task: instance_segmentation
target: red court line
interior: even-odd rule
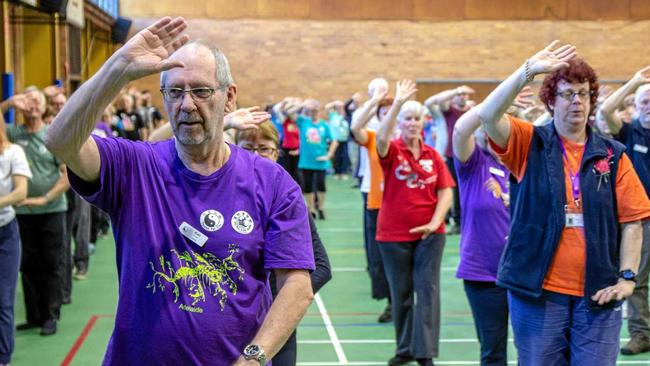
[[[95,314],[89,319],[81,333],[72,346],[64,359],[61,364],[61,366],[68,366],[71,362],[78,351],[81,347],[92,330],[98,318],[110,318],[114,316],[112,315]]]

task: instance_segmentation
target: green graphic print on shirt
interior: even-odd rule
[[[180,293],[180,286],[184,286],[193,300],[191,305],[195,306],[200,302],[206,302],[206,291],[214,297],[218,297],[221,309],[223,311],[228,298],[227,288],[233,295],[237,294],[238,286],[231,276],[231,272],[235,272],[236,280],[243,281],[244,271],[233,257],[240,250],[236,244],[229,244],[228,252],[231,254],[222,260],[210,253],[198,254],[193,251],[184,251],[181,255],[174,249],[170,250],[176,257],[178,268],[174,269],[171,262],[166,260],[162,254],[159,259],[160,271],[156,270],[154,263],[150,262],[151,267],[154,272],[152,282],[147,285],[155,293],[157,288],[163,292],[168,284],[173,286],[172,292],[175,296],[174,303],[177,303]],[[198,312],[202,312],[202,308],[198,306]],[[188,307],[181,306],[182,310]]]

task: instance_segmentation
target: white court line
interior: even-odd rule
[[[376,339],[372,340],[358,339],[350,339],[346,340],[339,340],[339,344],[391,344],[395,342],[394,340],[390,339]],[[473,338],[452,338],[450,339],[440,339],[440,343],[474,343],[478,344],[478,340]],[[298,344],[329,344],[332,342],[329,340],[298,340]],[[625,342],[629,341],[629,338],[621,338],[621,342]],[[509,338],[507,342],[514,342],[513,338]]]
[[[344,365],[348,364],[347,358],[341,346],[341,344],[332,323],[324,304],[319,294],[315,294],[314,298],[322,318],[325,325],[332,344],[337,355],[340,365]]]

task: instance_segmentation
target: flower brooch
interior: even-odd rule
[[[607,184],[611,173],[611,164],[613,163],[612,159],[613,155],[613,150],[610,148],[608,148],[607,156],[598,160],[594,164],[593,171],[598,177],[598,182],[597,191],[599,190],[601,185],[603,181]]]

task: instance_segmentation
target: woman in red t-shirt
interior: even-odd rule
[[[438,355],[440,320],[440,290],[439,277],[442,254],[445,242],[444,219],[452,203],[452,188],[455,184],[440,155],[432,148],[424,144],[422,137],[423,123],[421,119],[423,107],[418,101],[406,101],[417,92],[414,82],[407,80],[398,83],[394,101],[377,132],[377,150],[384,173],[384,186],[382,206],[379,212],[376,237],[390,287],[397,344],[395,356],[389,360],[389,365],[402,365],[417,359],[418,365],[433,365],[432,359]],[[400,129],[400,137],[391,141],[397,123]]]

